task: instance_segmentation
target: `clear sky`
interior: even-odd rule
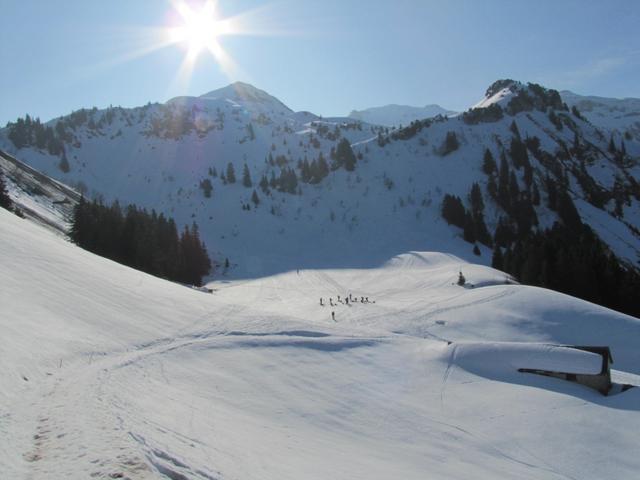
[[[166,27],[176,24],[176,11],[169,0],[0,0],[0,125],[28,113],[47,120],[82,107],[137,106],[182,95],[198,95],[241,79],[273,94],[294,110],[309,110],[322,115],[346,115],[352,110],[392,103],[419,105],[437,103],[448,109],[464,110],[481,98],[488,85],[498,78],[512,78],[585,94],[618,97],[640,97],[640,1],[632,0],[390,0],[275,0],[217,0],[218,17],[235,18],[245,33],[218,37],[218,42],[236,67],[222,66],[207,52],[199,55],[190,75],[178,75],[187,51],[182,43],[144,53],[165,38]]]

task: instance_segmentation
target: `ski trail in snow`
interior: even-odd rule
[[[440,396],[441,410],[445,411],[444,410],[444,398],[447,382],[451,373],[452,368],[454,368],[454,363],[455,355],[457,347],[455,344],[450,345],[451,351],[449,355],[447,366],[443,374],[443,376],[440,391]]]
[[[481,305],[487,303],[513,295],[516,293],[516,289],[505,289],[505,290],[494,295],[470,302],[462,304],[452,306],[448,307],[443,307],[432,311],[426,314],[422,319],[429,319],[435,316],[457,310],[464,309],[469,307]]]
[[[517,445],[515,446],[526,454],[545,466],[542,466],[519,459],[494,445],[489,439],[477,433],[472,432],[470,429],[461,427],[455,424],[431,418],[429,420],[435,423],[452,428],[471,437],[486,449],[492,451],[496,454],[512,462],[520,464],[527,467],[548,472],[570,480],[577,480],[576,478],[559,471],[555,468],[529,451]],[[447,384],[452,372],[455,367],[455,360],[457,348],[456,343],[450,345],[451,350],[448,359],[446,368],[443,374],[440,392],[441,411],[445,414],[445,407],[444,398]]]

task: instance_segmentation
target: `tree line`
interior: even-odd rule
[[[85,249],[131,267],[162,278],[188,284],[201,285],[203,277],[211,272],[212,264],[204,244],[200,239],[197,225],[193,223],[190,227],[185,226],[184,230],[179,234],[174,220],[152,210],[151,213],[134,205],[130,205],[123,209],[116,201],[110,207],[95,200],[91,202],[81,199],[74,209],[70,237],[73,242]]]
[[[27,113],[25,118],[19,118],[14,122],[7,123],[8,133],[8,137],[18,149],[30,146],[34,146],[41,150],[46,150],[49,154],[57,156],[64,153],[64,144],[65,134],[63,126],[59,121],[55,129],[49,126],[42,124],[39,118],[32,119]]]
[[[640,318],[640,305],[637,301],[637,293],[640,288],[640,274],[635,270],[622,265],[616,257],[588,226],[582,224],[578,227],[556,222],[552,228],[515,239],[504,249],[497,245],[492,258],[492,266],[516,277],[521,283],[549,288],[611,308]]]
[[[498,163],[489,149],[485,150],[482,162],[482,170],[488,176],[487,187],[488,197],[505,213],[499,218],[493,237],[487,229],[483,219],[484,203],[479,185],[474,182],[465,201],[457,196],[445,194],[442,205],[442,216],[450,224],[460,227],[463,231],[463,238],[470,243],[478,242],[494,247],[492,266],[510,274],[523,283],[552,289],[640,317],[640,307],[635,300],[635,293],[640,286],[640,274],[638,270],[621,262],[588,226],[584,225],[569,192],[566,172],[558,158],[559,154],[553,156],[541,150],[537,137],[522,139],[516,124],[512,121],[511,130],[514,134],[507,148],[501,149]],[[558,220],[551,229],[537,229],[538,223],[535,207],[543,204],[537,181],[546,193],[545,205],[557,214]],[[549,169],[545,177],[534,179],[529,152]],[[520,186],[515,173],[522,170],[522,186]],[[513,161],[511,166],[508,157]]]

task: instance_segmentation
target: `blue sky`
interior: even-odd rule
[[[345,115],[351,110],[392,103],[419,105],[435,103],[454,110],[464,110],[481,98],[490,82],[507,77],[586,94],[619,97],[640,97],[640,2],[629,0],[537,0],[533,2],[510,0],[394,0],[352,0],[296,1],[218,0],[218,13],[223,17],[242,15],[253,34],[220,37],[220,43],[238,68],[229,76],[211,56],[201,54],[188,82],[175,80],[186,51],[177,44],[138,57],[133,54],[154,44],[149,31],[167,26],[173,8],[168,0],[112,0],[105,2],[78,0],[2,0],[2,27],[0,31],[0,92],[0,126],[26,113],[48,120],[82,107],[118,105],[130,107],[183,95],[199,95],[237,80],[246,81],[273,94],[295,110],[309,110],[322,115]]]

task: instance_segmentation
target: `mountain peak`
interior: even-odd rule
[[[272,106],[279,110],[284,110],[288,113],[293,112],[279,100],[268,93],[248,83],[237,81],[222,88],[211,91],[198,97],[204,99],[226,99],[246,105],[251,105]]]
[[[500,79],[491,84],[486,91],[483,99],[471,108],[486,108],[496,104],[507,109],[507,112],[512,114],[521,111],[529,111],[533,109],[542,110],[549,108],[563,109],[562,100],[557,90],[549,89],[534,83],[526,83],[510,79]]]

